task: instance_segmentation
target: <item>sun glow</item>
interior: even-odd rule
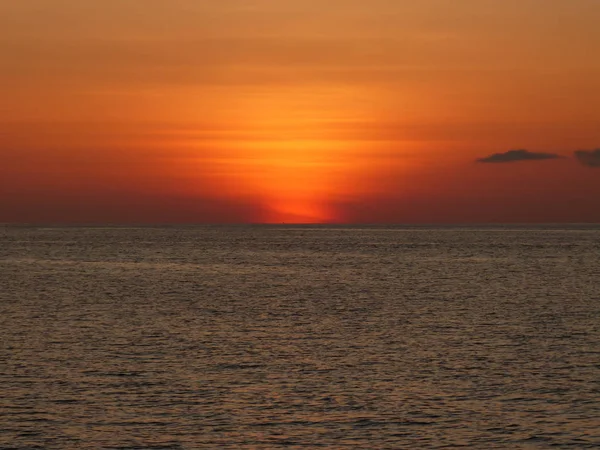
[[[326,206],[320,205],[320,199],[311,198],[305,199],[292,199],[288,197],[280,200],[274,199],[268,201],[267,206],[267,210],[262,218],[261,222],[266,223],[329,223],[335,220]]]
[[[335,221],[335,216],[331,205],[340,189],[338,175],[340,168],[340,150],[336,142],[312,140],[280,140],[254,142],[248,152],[256,156],[253,165],[254,177],[249,180],[250,188],[261,199],[264,217],[260,220],[269,223],[319,223]]]
[[[225,183],[236,186],[238,191],[260,200],[262,215],[258,220],[268,223],[324,223],[336,221],[335,202],[349,189],[345,182],[350,166],[347,157],[350,143],[333,136],[332,124],[351,118],[349,111],[358,111],[347,104],[353,98],[348,92],[275,91],[271,90],[264,95],[240,99],[229,122],[235,125],[236,131],[245,138],[228,140],[218,145],[226,146],[236,167],[235,182]]]

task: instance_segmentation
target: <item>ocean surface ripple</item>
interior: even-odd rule
[[[444,227],[224,226],[172,227],[6,227],[0,227],[0,445],[2,449],[189,449],[354,448],[358,449],[473,448],[600,448],[600,228],[593,226],[513,227]]]

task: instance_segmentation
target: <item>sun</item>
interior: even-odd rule
[[[276,223],[297,224],[307,224],[330,223],[334,221],[333,216],[326,206],[315,200],[291,199],[285,199],[268,201],[265,205],[265,211],[261,221],[265,223],[276,224]]]
[[[262,204],[264,215],[262,221],[269,223],[325,223],[336,221],[332,206],[337,195],[336,174],[338,167],[336,152],[336,143],[322,140],[294,139],[281,139],[283,140],[260,141],[252,144],[253,148],[247,151],[255,156],[253,164],[253,171],[256,175],[253,180],[253,190],[257,192]]]
[[[268,223],[331,223],[339,220],[336,214],[336,202],[354,188],[348,184],[348,174],[356,169],[351,156],[353,143],[339,137],[340,122],[353,122],[356,118],[352,112],[357,109],[348,104],[349,92],[334,90],[277,90],[271,89],[267,92],[238,99],[227,122],[230,132],[221,139],[210,143],[215,153],[222,153],[215,160],[221,192],[227,191],[229,195],[242,195],[259,203],[258,221]]]

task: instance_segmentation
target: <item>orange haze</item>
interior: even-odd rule
[[[106,0],[99,2],[75,0],[29,0],[0,2],[0,222],[74,223],[299,222],[600,222],[600,168],[580,163],[572,152],[600,149],[600,2],[596,0],[253,0]],[[553,158],[484,164],[475,160],[514,149],[557,155]]]

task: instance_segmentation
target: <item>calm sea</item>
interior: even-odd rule
[[[596,448],[600,446],[600,227],[332,227],[255,226],[221,227],[112,227],[50,228],[0,227],[0,447],[4,449],[193,449],[350,448],[361,449],[472,448]]]

